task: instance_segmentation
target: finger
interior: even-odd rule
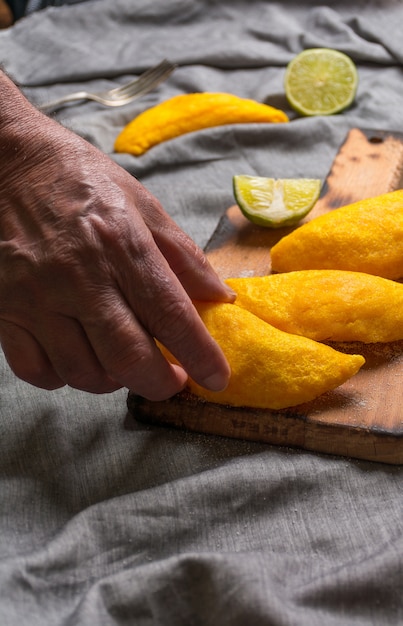
[[[199,247],[192,241],[180,234],[176,237],[167,238],[165,232],[163,237],[156,237],[156,242],[160,250],[167,260],[172,270],[178,278],[191,299],[196,300],[234,302],[236,296],[235,292],[229,287],[221,281],[205,255]]]
[[[150,335],[159,340],[174,356],[186,371],[196,382],[209,389],[218,391],[226,387],[230,374],[229,367],[221,349],[208,332],[189,297],[161,254],[150,251],[142,257],[142,272],[144,276],[152,276],[153,280],[143,289],[136,289],[136,280],[130,280],[126,277],[121,286],[129,305],[137,318]]]
[[[117,298],[113,309],[109,308],[102,313],[102,307],[97,307],[97,314],[91,318],[86,318],[84,322],[85,331],[100,363],[111,378],[132,391],[150,400],[164,400],[174,395],[183,388],[187,380],[187,375],[183,368],[168,363],[156,345],[153,339],[135,318],[133,314],[124,303],[117,304]]]
[[[121,388],[121,384],[114,380],[108,375],[98,359],[80,323],[72,317],[54,315],[38,332],[38,338],[59,378],[71,387],[93,393],[109,393]]]
[[[57,374],[43,349],[31,333],[14,323],[2,320],[0,323],[0,341],[7,361],[13,371],[17,377],[33,385],[44,389],[51,390],[62,387],[66,384]]]
[[[197,300],[233,302],[236,294],[220,279],[203,252],[196,244],[165,212],[156,199],[145,192],[142,196],[140,205],[143,219],[150,230],[159,249],[191,298]]]
[[[147,325],[152,334],[170,351],[187,372],[189,376],[202,386],[214,391],[220,391],[227,386],[230,375],[230,369],[222,350],[209,333],[190,300],[183,295],[182,299],[179,295],[169,304],[166,299],[163,307],[155,305]]]

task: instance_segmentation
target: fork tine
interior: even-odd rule
[[[126,85],[119,91],[111,95],[115,99],[133,97],[131,96],[142,94],[143,92],[147,92],[164,80],[169,76],[172,70],[169,70],[159,74],[152,77],[148,80],[144,81],[140,84],[137,82],[130,83]]]
[[[80,100],[94,100],[106,106],[120,106],[126,104],[132,100],[137,96],[143,95],[168,77],[177,65],[170,62],[165,59],[157,66],[150,68],[139,77],[127,84],[102,92],[92,93],[85,91],[74,92],[44,104],[40,108],[44,111],[48,111],[72,102]]]
[[[155,83],[157,84],[171,74],[172,71],[178,66],[164,59],[158,66],[151,68],[132,81],[126,84],[109,91],[109,96],[113,98],[119,97],[126,97],[133,95],[146,88],[148,88]]]
[[[158,75],[146,82],[141,85],[133,85],[129,87],[120,93],[119,96],[123,98],[127,98],[132,97],[136,95],[140,95],[149,91],[156,86],[162,82],[171,74],[172,70],[168,70]]]

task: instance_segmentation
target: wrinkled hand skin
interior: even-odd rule
[[[93,393],[106,393],[124,387],[151,400],[164,400],[182,389],[189,375],[205,387],[218,390],[226,386],[229,376],[229,368],[221,350],[209,334],[192,304],[191,299],[231,301],[233,297],[211,268],[202,252],[166,214],[158,202],[139,182],[97,149],[34,108],[7,77],[0,72],[0,341],[8,363],[18,377],[38,387],[50,390],[66,385]],[[157,348],[153,337],[163,343],[183,366],[169,364]]]

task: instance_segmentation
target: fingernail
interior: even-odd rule
[[[227,386],[230,378],[226,375],[216,373],[204,379],[203,386],[212,391],[220,391],[224,390]]]
[[[234,301],[237,295],[235,291],[231,288],[224,282],[222,282],[223,285],[228,295],[229,299],[231,302]]]

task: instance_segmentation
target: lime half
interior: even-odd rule
[[[292,59],[287,67],[285,77],[285,92],[290,105],[299,113],[306,116],[323,115],[329,115],[337,113],[348,107],[353,101],[356,93],[358,82],[358,74],[354,62],[345,54],[333,49],[325,48],[315,48],[305,50]]]
[[[233,180],[233,186],[235,199],[242,212],[251,222],[265,227],[276,228],[295,224],[312,209],[320,194],[321,180],[304,178],[294,179],[278,179],[245,175],[234,175]]]

